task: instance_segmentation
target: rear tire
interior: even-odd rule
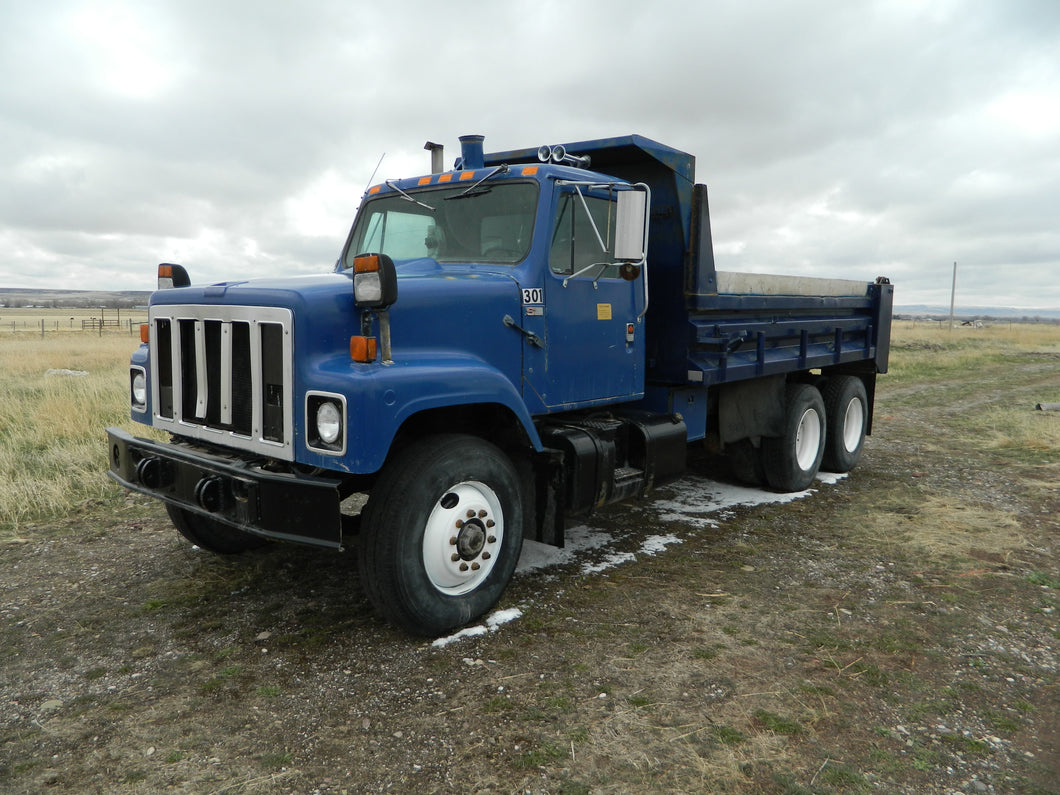
[[[193,544],[208,551],[223,555],[237,554],[258,548],[269,542],[264,538],[241,531],[228,525],[167,503],[166,508],[172,522],[181,535]]]
[[[519,477],[510,459],[497,446],[476,437],[461,435],[440,435],[416,441],[387,462],[365,506],[359,542],[358,566],[363,588],[377,611],[387,620],[413,634],[435,637],[467,624],[489,611],[498,602],[514,571],[522,548],[523,510]]]
[[[824,388],[823,395],[827,421],[826,443],[822,467],[826,472],[847,473],[859,462],[866,433],[868,414],[868,402],[866,389],[861,379],[855,376],[841,375],[830,378]]]
[[[781,437],[763,437],[761,450],[764,473],[770,487],[781,492],[803,491],[810,486],[820,467],[824,453],[826,436],[825,409],[821,393],[813,386],[801,382],[787,385],[784,423],[785,431]]]
[[[761,448],[755,447],[750,439],[745,438],[725,445],[725,451],[729,468],[734,478],[749,486],[760,487],[765,484],[765,479]]]

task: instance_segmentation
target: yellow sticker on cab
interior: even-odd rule
[[[597,320],[612,320],[612,305],[609,303],[597,303]]]

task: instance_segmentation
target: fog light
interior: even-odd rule
[[[317,409],[316,416],[317,433],[321,441],[329,445],[333,445],[340,439],[342,431],[342,417],[339,407],[331,401],[323,401]]]

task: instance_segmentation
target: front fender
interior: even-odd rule
[[[542,445],[535,426],[518,390],[504,374],[483,360],[455,352],[444,354],[432,350],[429,357],[410,356],[406,350],[401,360],[388,365],[375,364],[350,366],[348,358],[344,363],[334,362],[334,371],[325,366],[318,373],[313,389],[344,394],[347,404],[348,439],[346,455],[340,457],[323,456],[308,450],[303,446],[298,459],[314,465],[361,474],[375,473],[380,469],[400,428],[415,415],[436,409],[485,404],[498,405],[508,409],[518,420],[535,450],[541,451]]]

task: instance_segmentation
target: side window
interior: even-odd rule
[[[581,274],[589,278],[613,278],[618,276],[618,266],[614,264],[614,244],[616,203],[609,198],[587,195],[579,196],[575,191],[563,192],[558,204],[550,251],[550,268],[554,273],[567,276]]]

